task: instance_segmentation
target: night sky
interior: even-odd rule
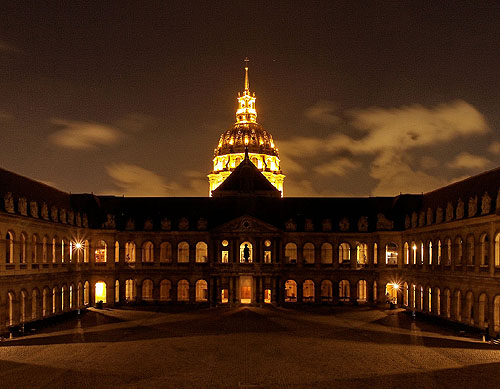
[[[496,1],[387,1],[261,2],[239,1],[218,2],[156,1],[2,1],[0,7],[0,167],[74,193],[91,192],[98,194],[170,196],[207,196],[213,152],[220,135],[234,124],[237,92],[243,90],[245,57],[250,57],[250,90],[257,95],[258,121],[273,135],[281,157],[286,196],[362,196],[425,192],[500,165],[500,3]]]

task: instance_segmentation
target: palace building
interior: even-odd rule
[[[88,194],[70,194],[0,168],[0,335],[16,326],[35,322],[101,302],[108,306],[130,303],[235,305],[240,304],[385,304],[389,301],[402,307],[483,329],[493,336],[500,335],[500,167],[425,194],[356,198],[292,198],[284,195],[279,153],[271,135],[257,122],[256,97],[249,91],[248,70],[245,66],[245,89],[239,97],[235,124],[221,136],[214,153],[213,169],[208,176],[210,195],[206,197],[162,198],[99,196]]]

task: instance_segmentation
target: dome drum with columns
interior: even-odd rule
[[[236,113],[236,122],[232,127],[221,135],[217,148],[214,150],[213,171],[208,175],[210,186],[210,195],[231,173],[245,157],[245,148],[248,148],[249,157],[252,162],[271,183],[283,194],[283,183],[285,176],[281,173],[279,154],[278,150],[275,145],[271,134],[264,129],[261,125],[257,123],[257,112],[255,106],[255,93],[251,94],[249,90],[248,71],[248,66],[245,66],[245,89],[243,93],[238,95],[238,107]]]

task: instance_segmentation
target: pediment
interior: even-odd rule
[[[236,232],[247,233],[277,233],[281,232],[281,230],[272,225],[265,222],[254,217],[245,215],[232,220],[221,225],[213,229],[212,231],[218,233],[218,232],[223,233],[232,233]]]

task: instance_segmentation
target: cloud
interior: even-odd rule
[[[153,127],[156,123],[156,119],[153,117],[148,115],[137,113],[130,113],[127,114],[116,122],[117,126],[122,129],[131,132],[138,132],[148,127]]]
[[[168,196],[177,189],[177,185],[168,185],[165,179],[159,175],[151,171],[135,165],[124,163],[116,163],[106,167],[106,170],[109,176],[113,179],[113,183],[120,189],[120,193],[127,196],[149,196],[153,197]]]
[[[342,158],[334,159],[327,163],[319,165],[313,169],[314,171],[322,175],[330,175],[343,176],[350,170],[356,169],[361,166],[361,163],[344,157]]]
[[[341,122],[341,118],[335,114],[338,109],[337,105],[331,101],[320,101],[311,107],[306,110],[305,114],[307,118],[314,122],[327,126],[335,125]]]
[[[500,142],[498,141],[493,141],[488,148],[488,150],[490,153],[500,155]]]
[[[430,152],[435,148],[459,139],[486,134],[490,129],[483,115],[473,106],[461,99],[428,108],[418,104],[389,109],[376,107],[367,109],[354,109],[345,113],[344,127],[351,128],[350,132],[334,128],[332,133],[325,137],[303,136],[279,141],[283,168],[296,176],[311,171],[327,176],[342,176],[350,169],[358,168],[361,164],[360,159],[372,161],[367,169],[369,176],[378,181],[373,190],[373,194],[393,195],[400,192],[419,192],[431,190],[447,183],[444,170],[440,168],[439,177],[424,172],[446,164],[432,157],[419,157],[423,150]],[[330,110],[317,108],[328,105],[323,102],[305,114],[319,118],[334,114],[333,105],[330,105]],[[477,168],[486,166],[489,161],[485,159],[462,158],[458,163]],[[332,158],[330,163],[323,163],[325,156]],[[412,162],[420,160],[420,167],[414,167]],[[332,118],[331,125],[337,123]]]
[[[471,170],[482,169],[486,168],[487,166],[491,164],[491,161],[486,158],[468,153],[469,152],[462,152],[456,156],[453,160],[448,163],[448,167],[455,169],[467,169]]]
[[[121,131],[113,127],[93,122],[73,121],[69,121],[61,119],[52,119],[50,123],[63,128],[51,134],[49,138],[51,142],[61,147],[76,149],[89,149],[101,146],[109,146],[117,143],[123,135]]]

